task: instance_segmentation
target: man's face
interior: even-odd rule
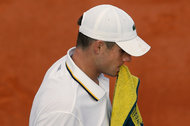
[[[104,46],[106,46],[103,51],[102,54],[102,55],[99,66],[99,70],[101,70],[101,73],[108,74],[106,75],[113,76],[117,76],[120,69],[120,66],[124,64],[124,62],[130,62],[131,60],[131,56],[123,51],[116,43],[112,48],[108,49],[106,45]]]

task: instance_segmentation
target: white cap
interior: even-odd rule
[[[127,53],[133,56],[141,56],[148,52],[150,48],[150,46],[139,37],[137,35],[135,25],[133,20],[132,19],[127,13],[120,9],[114,6],[110,5],[99,5],[90,9],[83,14],[83,16],[81,24],[79,28],[79,32],[83,33],[85,35],[94,39],[99,40],[105,41],[114,42]]]

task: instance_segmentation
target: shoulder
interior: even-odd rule
[[[42,108],[46,108],[50,110],[51,111],[56,110],[72,111],[73,107],[75,103],[78,85],[74,84],[73,80],[67,75],[66,74],[61,76],[57,75],[52,77],[52,76],[47,78],[43,81],[41,86],[38,91],[35,97],[35,101],[36,99],[39,103],[40,101],[41,106],[39,106],[42,110]]]
[[[67,122],[63,122],[66,120],[70,121],[71,120],[75,120],[78,124],[79,122],[79,121],[73,114],[73,110],[74,112],[76,102],[77,88],[78,88],[76,84],[73,84],[72,80],[68,81],[69,77],[68,78],[65,74],[65,79],[62,79],[48,78],[44,81],[43,82],[35,97],[32,108],[31,115],[32,120],[34,120],[38,122],[39,120],[43,120],[44,125],[49,121],[56,125],[59,123],[62,125],[66,123]],[[59,120],[55,122],[51,122],[55,120]]]
[[[33,115],[40,115],[44,113],[48,113],[58,111],[68,112],[72,112],[75,105],[78,86],[79,85],[73,84],[75,83],[73,79],[70,76],[66,68],[64,59],[58,61],[50,68],[46,74],[42,83],[35,97],[33,102],[32,111]]]

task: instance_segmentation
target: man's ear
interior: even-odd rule
[[[99,54],[102,50],[104,45],[104,42],[100,40],[98,40],[94,42],[93,45],[93,49],[95,54]]]

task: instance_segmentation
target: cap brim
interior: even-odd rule
[[[151,47],[139,37],[137,35],[137,37],[131,40],[126,41],[122,42],[116,42],[117,45],[127,53],[131,55],[132,56],[141,56],[148,52],[149,51]]]

